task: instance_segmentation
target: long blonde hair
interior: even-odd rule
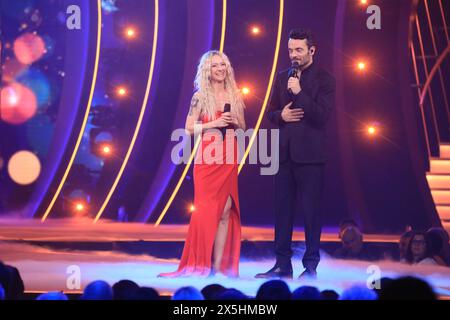
[[[231,100],[230,102],[232,106],[231,112],[238,114],[241,110],[245,108],[244,104],[235,80],[234,71],[226,54],[216,50],[212,50],[205,53],[201,58],[197,69],[197,73],[195,78],[194,85],[196,92],[200,101],[201,113],[208,116],[211,119],[216,119],[216,104],[214,92],[211,83],[211,72],[212,58],[217,55],[222,58],[226,65],[226,76],[224,82],[224,86],[227,93]]]

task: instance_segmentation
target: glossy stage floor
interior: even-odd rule
[[[182,248],[187,226],[175,225],[161,225],[157,227],[135,223],[119,223],[103,221],[94,225],[91,220],[77,219],[55,219],[42,223],[38,220],[2,219],[0,223],[0,260],[17,267],[21,273],[27,292],[62,291],[70,293],[79,293],[88,282],[101,279],[111,284],[122,279],[130,279],[142,286],[154,287],[162,294],[170,294],[182,286],[191,285],[199,289],[211,283],[219,283],[227,287],[235,287],[250,296],[256,295],[257,288],[265,281],[254,278],[254,274],[265,271],[273,265],[272,245],[273,233],[272,227],[243,227],[242,238],[243,242],[240,266],[240,277],[236,279],[217,277],[201,279],[195,278],[162,279],[157,277],[158,273],[175,270]],[[450,268],[438,267],[410,266],[387,260],[373,262],[338,260],[330,258],[326,252],[322,251],[322,260],[318,270],[318,279],[311,282],[302,281],[295,279],[301,271],[300,257],[304,248],[303,244],[304,234],[300,231],[294,232],[294,280],[287,282],[292,290],[302,285],[313,285],[322,290],[333,289],[339,293],[353,285],[365,285],[373,276],[373,270],[378,270],[380,277],[397,277],[405,275],[419,276],[431,283],[442,298],[450,298]],[[365,241],[376,246],[395,247],[399,235],[365,235]],[[68,289],[67,283],[72,271],[75,265],[80,272],[81,284],[80,289]],[[323,247],[337,245],[338,239],[335,231],[325,230],[322,237]]]

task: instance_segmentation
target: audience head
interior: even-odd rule
[[[381,288],[379,296],[379,300],[435,300],[436,296],[431,287],[428,283],[420,279],[412,277],[402,277],[394,280],[384,287]]]
[[[288,286],[284,281],[280,280],[271,280],[266,282],[261,285],[257,292],[256,299],[259,300],[291,300],[291,294],[290,290]]]
[[[342,235],[344,231],[347,227],[354,227],[358,228],[358,226],[355,220],[351,219],[343,219],[339,224],[339,239],[342,239]]]
[[[347,250],[347,251],[351,253],[356,254],[361,251],[363,244],[363,236],[359,229],[356,227],[351,226],[346,228],[345,229],[342,234],[342,238],[341,239],[343,248]]]
[[[322,300],[322,297],[320,292],[316,287],[308,286],[302,286],[293,291],[292,295],[292,299],[295,300]]]
[[[159,300],[160,298],[158,291],[153,288],[147,287],[140,287],[135,293],[132,299],[135,300]]]
[[[442,228],[438,227],[434,227],[436,228],[430,228],[426,233],[426,235],[428,239],[428,243],[430,246],[431,254],[444,255],[447,250],[448,252],[449,246],[449,236],[446,230]]]
[[[384,277],[380,279],[379,280],[379,286],[374,288],[374,291],[378,294],[376,295],[380,296],[382,290],[391,284],[393,280],[392,278]]]
[[[119,282],[115,283],[112,287],[114,300],[128,300],[133,298],[139,288],[139,285],[134,282],[130,280],[120,280]]]
[[[193,287],[189,286],[185,287],[183,287],[179,289],[173,294],[172,299],[173,300],[204,300],[204,298],[200,291]]]
[[[377,300],[378,296],[376,292],[375,291],[370,289],[365,286],[354,286],[350,288],[345,290],[341,295],[339,299],[340,300]]]
[[[56,300],[63,301],[68,300],[68,298],[64,293],[60,292],[49,292],[41,294],[35,299],[38,300]]]
[[[22,296],[24,292],[24,284],[19,272],[17,268],[3,264],[0,260],[0,284],[3,288],[5,297],[5,299],[10,300],[19,300]]]
[[[216,296],[216,300],[247,300],[248,298],[245,294],[238,290],[233,288],[230,288],[220,293]]]
[[[409,243],[406,255],[406,261],[412,264],[417,263],[426,258],[430,256],[428,247],[427,243],[426,234],[422,232],[414,232]]]
[[[226,289],[226,288],[219,284],[211,284],[206,286],[200,291],[206,300],[215,300],[217,296],[227,290]]]
[[[339,299],[339,295],[336,291],[332,290],[323,290],[321,293],[322,300],[333,300],[331,301],[337,300]]]
[[[100,280],[89,283],[86,287],[81,298],[83,300],[112,300],[113,298],[113,291],[111,287],[107,282]]]

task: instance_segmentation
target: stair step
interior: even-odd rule
[[[450,221],[450,206],[438,206],[440,205],[436,206],[436,209],[439,214],[440,219],[443,220]]]
[[[431,193],[435,204],[438,205],[450,205],[450,190],[431,190]]]
[[[431,174],[427,174],[426,176],[430,189],[439,189],[450,190],[450,174],[446,175],[446,174],[437,175]]]
[[[440,158],[443,159],[450,159],[450,145],[448,144],[441,144],[440,147]]]
[[[450,222],[448,222],[442,221],[442,225],[444,229],[448,232],[449,232],[450,228]]]
[[[442,173],[446,174],[450,174],[450,160],[432,159],[431,158],[430,165],[430,173],[433,174],[442,174]]]

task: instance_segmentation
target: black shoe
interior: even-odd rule
[[[309,270],[307,269],[303,271],[298,278],[298,279],[303,280],[312,280],[317,279],[317,274],[316,270]]]
[[[264,273],[260,273],[256,275],[255,274],[255,278],[285,278],[292,279],[293,277],[293,272],[292,268],[282,268],[276,265],[273,268],[268,271]]]

